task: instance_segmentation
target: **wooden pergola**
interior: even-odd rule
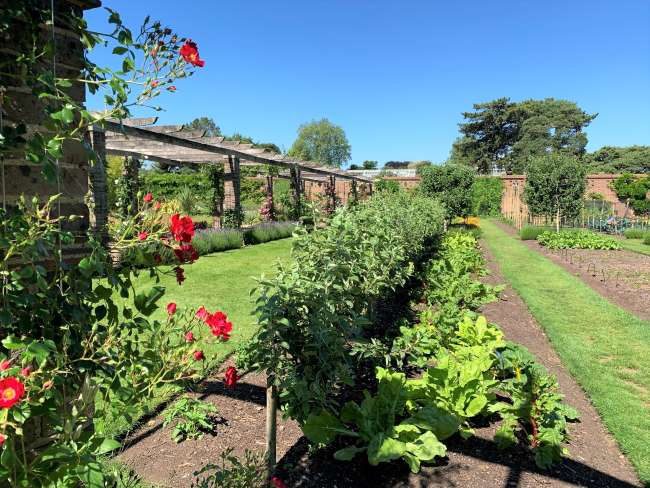
[[[240,168],[244,165],[268,165],[282,168],[278,177],[290,179],[292,185],[295,201],[299,206],[304,190],[304,181],[334,184],[337,179],[350,180],[354,188],[359,182],[365,185],[372,192],[372,180],[313,162],[296,160],[283,155],[256,148],[251,144],[227,140],[223,137],[206,136],[203,130],[185,130],[184,125],[153,125],[158,121],[156,117],[106,121],[100,126],[95,126],[89,135],[89,141],[102,163],[107,155],[114,155],[152,161],[175,166],[191,164],[224,164],[224,194],[223,209],[241,210],[240,193]],[[100,176],[102,169],[91,169],[91,182],[93,186],[95,227],[101,228],[107,223],[108,206],[101,188],[105,183]]]

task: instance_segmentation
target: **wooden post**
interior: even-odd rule
[[[301,182],[300,173],[300,169],[295,165],[290,168],[291,183],[293,188],[294,201],[296,212],[295,218],[298,219],[302,216],[301,201],[302,186]]]
[[[86,142],[94,151],[94,161],[91,161],[88,174],[88,190],[87,201],[89,209],[89,220],[93,230],[98,240],[104,245],[108,245],[108,231],[107,227],[109,210],[108,205],[108,190],[106,169],[105,162],[106,158],[105,139],[105,133],[101,128],[93,127],[85,135]]]
[[[268,478],[270,479],[275,468],[276,462],[276,454],[277,416],[278,399],[277,388],[274,383],[274,376],[270,373],[267,378],[266,401],[266,451]]]

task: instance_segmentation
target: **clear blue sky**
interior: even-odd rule
[[[315,0],[242,1],[188,0],[103,0],[104,5],[120,11],[127,24],[136,29],[147,14],[196,41],[207,65],[192,78],[178,83],[178,91],[159,100],[167,111],[159,115],[162,123],[181,123],[203,115],[214,118],[226,134],[237,131],[264,142],[273,142],[288,150],[301,123],[325,117],[344,128],[352,147],[352,161],[421,160],[443,161],[447,157],[463,112],[475,103],[509,95],[513,100],[552,97],[573,100],[587,112],[600,114],[587,130],[590,151],[605,145],[650,144],[650,0],[455,1]],[[86,13],[91,27],[103,27],[106,13],[100,9]],[[103,63],[109,54],[98,52],[92,59]]]

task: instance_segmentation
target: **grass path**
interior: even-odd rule
[[[635,252],[647,255],[650,255],[650,245],[644,244],[642,240],[638,239],[627,239],[623,238],[619,240],[622,248]]]
[[[506,278],[523,299],[537,321],[544,329],[564,364],[588,394],[606,425],[637,470],[642,481],[650,487],[650,322],[641,320],[607,301],[583,282],[497,227],[493,222],[485,221],[482,225],[484,238]]]

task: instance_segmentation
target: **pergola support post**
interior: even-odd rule
[[[266,175],[266,200],[265,204],[267,208],[268,221],[276,221],[275,210],[274,198],[273,191],[273,175]]]
[[[91,147],[94,153],[91,163],[88,169],[88,187],[87,202],[89,209],[89,223],[97,239],[105,246],[108,244],[108,216],[109,212],[108,201],[108,187],[105,160],[106,162],[106,148],[105,133],[103,129],[96,127],[92,127],[85,135],[85,141],[88,146]]]
[[[293,190],[294,204],[296,215],[295,214],[296,219],[300,219],[302,215],[301,201],[302,199],[301,194],[303,193],[303,189],[301,179],[300,169],[295,165],[290,168],[291,184]]]
[[[123,159],[122,177],[123,177],[125,184],[125,202],[123,202],[126,206],[123,211],[127,215],[137,215],[139,203],[138,201],[139,183],[139,170],[140,162],[136,157],[128,156]]]
[[[232,218],[232,222],[228,222],[236,227],[240,227],[242,222],[241,195],[241,184],[240,161],[239,157],[228,155],[228,161],[224,166],[224,209],[222,217],[222,228],[224,225],[224,217]]]

